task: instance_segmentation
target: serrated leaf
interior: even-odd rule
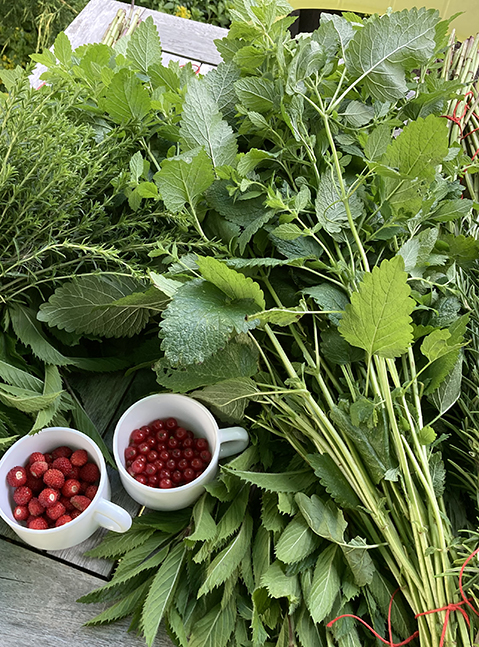
[[[314,533],[332,542],[339,543],[344,543],[344,533],[347,527],[347,523],[344,518],[342,511],[331,501],[324,502],[314,493],[310,499],[304,492],[298,492],[295,497],[296,501],[305,520]]]
[[[121,557],[114,573],[114,578],[121,580],[128,577],[128,575],[132,570],[137,568],[143,563],[170,537],[167,533],[155,532],[142,544],[130,550]]]
[[[322,622],[331,611],[334,603],[340,591],[340,580],[338,571],[335,564],[336,553],[339,548],[335,545],[331,545],[321,552],[316,563],[310,591],[306,599],[306,603],[314,622],[318,623]]]
[[[248,77],[237,80],[234,85],[237,96],[243,105],[249,110],[259,113],[267,113],[273,109],[277,97],[277,93],[273,81],[263,77]]]
[[[188,543],[192,542],[210,540],[214,538],[217,528],[216,523],[211,514],[211,512],[215,504],[215,502],[213,498],[206,494],[197,501],[193,508],[194,532],[189,535],[186,540]]]
[[[431,426],[427,425],[419,430],[418,435],[417,433],[418,440],[421,445],[429,445],[433,443],[436,439],[437,435],[435,431]]]
[[[230,637],[234,630],[236,615],[236,608],[233,597],[230,601],[223,609],[219,604],[210,609],[206,614],[195,622],[190,637],[189,647],[225,647]]]
[[[164,338],[162,347],[168,360],[174,364],[190,364],[203,361],[223,347],[229,340],[233,332],[244,333],[256,326],[256,321],[246,321],[246,316],[254,314],[257,308],[251,299],[231,302],[225,294],[215,286],[201,279],[195,279],[185,284],[177,290],[173,299],[163,314],[163,320],[160,326]]]
[[[72,63],[72,49],[70,41],[68,37],[64,32],[60,32],[57,36],[54,43],[54,52],[55,56],[60,62],[63,66],[70,68]]]
[[[425,336],[421,346],[421,353],[426,356],[429,361],[432,362],[442,356],[447,354],[453,350],[457,349],[456,345],[451,347],[448,342],[450,341],[451,333],[446,329],[437,329]]]
[[[175,213],[181,211],[187,204],[195,206],[199,198],[214,181],[214,174],[211,161],[204,149],[189,159],[176,158],[164,160],[160,171],[155,174],[154,178],[166,207]]]
[[[151,647],[154,641],[159,628],[159,625],[167,607],[172,600],[178,579],[182,570],[186,548],[181,542],[173,548],[160,567],[151,585],[142,610],[141,623],[142,629],[147,645]]]
[[[381,357],[391,358],[398,357],[407,351],[413,339],[410,315],[414,308],[414,301],[409,297],[410,291],[402,257],[397,256],[390,260],[384,260],[379,267],[374,267],[371,273],[365,274],[357,292],[351,295],[351,304],[347,305],[339,326],[339,332],[352,345],[362,348],[371,356],[375,354]]]
[[[349,102],[344,113],[343,114],[348,124],[354,128],[358,128],[367,124],[374,118],[375,114],[374,107],[354,100]]]
[[[296,619],[295,625],[296,631],[301,647],[312,647],[313,644],[316,647],[324,647],[325,643],[322,636],[318,625],[314,623],[308,611],[304,606],[300,610],[299,618]]]
[[[364,539],[357,537],[348,542],[348,546],[342,546],[343,553],[354,576],[355,583],[359,588],[367,584],[371,584],[375,570],[374,564],[371,558]]]
[[[394,101],[404,97],[408,90],[405,77],[405,72],[426,63],[435,51],[435,29],[440,17],[436,10],[414,9],[383,15],[374,20],[369,21],[360,29],[356,31],[345,50],[345,60],[347,69],[354,77],[362,79],[362,84],[370,96],[381,101]]]
[[[349,364],[360,361],[364,359],[364,352],[362,349],[355,347],[350,344],[341,336],[336,327],[330,327],[321,334],[321,352],[325,359],[331,363],[340,365]]]
[[[98,590],[103,594],[107,591],[136,578],[145,571],[152,569],[156,570],[168,555],[169,546],[165,546],[160,550],[135,566],[134,568],[124,569],[114,573],[113,578]]]
[[[327,282],[319,285],[310,287],[303,290],[303,294],[311,296],[321,309],[332,312],[328,313],[328,318],[337,326],[342,316],[342,312],[348,303],[348,299],[345,293]]]
[[[317,535],[311,530],[308,524],[302,515],[297,515],[292,520],[285,528],[276,544],[275,549],[276,557],[284,563],[287,564],[298,562],[306,557],[314,551],[320,544],[320,540]]]
[[[315,480],[314,473],[308,469],[287,472],[273,473],[265,473],[234,470],[225,465],[223,469],[233,474],[244,481],[270,492],[300,492],[306,490]]]
[[[101,108],[105,110],[116,123],[122,124],[130,122],[137,122],[143,120],[150,111],[150,98],[148,92],[134,72],[123,67],[115,74],[106,90],[105,96],[99,102]]]
[[[153,314],[161,310],[166,304],[167,300],[161,292],[153,287],[145,291],[141,283],[132,278],[100,275],[82,276],[73,281],[62,285],[56,290],[47,303],[41,305],[38,315],[39,320],[66,331],[110,337],[134,336],[144,328]]]
[[[441,416],[452,407],[461,395],[463,354],[459,354],[450,373],[446,376],[442,382],[429,398],[436,408]]]
[[[266,160],[274,160],[278,157],[278,153],[273,153],[255,148],[251,148],[247,153],[243,153],[238,161],[237,170],[241,175],[245,176],[254,171],[257,165]]]
[[[271,233],[271,235],[281,240],[289,241],[294,240],[304,235],[304,230],[294,223],[284,223],[275,228]]]
[[[341,199],[341,195],[337,183],[330,173],[324,173],[319,180],[315,203],[315,211],[318,222],[324,230],[330,234],[337,234],[343,229],[348,227],[348,217],[345,206]],[[354,192],[348,200],[353,219],[360,217],[363,211],[363,206],[357,192]]]
[[[271,539],[270,534],[263,525],[260,525],[257,530],[255,536],[253,537],[252,558],[252,563],[255,586],[259,587],[260,582],[262,575],[266,572],[270,565],[272,557]]]
[[[364,148],[364,152],[368,160],[379,160],[386,152],[387,148],[391,142],[391,130],[389,126],[385,124],[381,124],[373,129],[369,135]]]
[[[252,517],[248,513],[238,533],[233,539],[213,560],[208,567],[205,580],[198,592],[198,598],[206,594],[226,581],[240,565],[250,544],[253,525]]]
[[[240,71],[237,65],[233,62],[227,62],[223,61],[214,69],[209,71],[205,78],[205,81],[210,91],[211,95],[216,103],[224,119],[232,124],[236,111],[237,98],[234,88],[234,82],[240,78]]]
[[[268,531],[275,533],[281,532],[286,524],[286,518],[280,514],[278,507],[278,495],[276,492],[264,491],[262,494],[261,517],[263,527]]]
[[[83,433],[90,437],[99,447],[107,463],[109,463],[112,467],[116,468],[116,464],[103,438],[98,431],[96,427],[76,398],[76,396],[72,396],[72,401],[71,414],[77,429],[81,429]]]
[[[162,51],[160,40],[157,28],[153,21],[153,17],[149,16],[145,20],[141,21],[137,28],[132,33],[127,45],[126,55],[143,73],[147,74],[150,66],[161,63]]]
[[[285,597],[289,603],[289,613],[294,612],[301,600],[301,591],[298,577],[296,575],[292,576],[287,576],[284,572],[279,561],[275,560],[261,578],[260,586],[266,588],[271,597],[277,599]]]
[[[56,395],[55,399],[45,408],[38,412],[36,416],[35,421],[30,433],[34,433],[48,426],[58,411],[60,407],[63,390],[61,377],[57,367],[53,365],[45,365],[45,377],[43,393],[44,396]]]
[[[384,617],[387,618],[390,609],[392,626],[399,636],[404,639],[412,634],[411,619],[410,613],[401,595],[396,595],[394,599],[394,603],[390,605],[392,595],[393,595],[397,585],[389,582],[385,574],[382,570],[375,570],[373,574],[372,581],[368,588],[374,598],[378,604]]]
[[[18,304],[14,304],[9,310],[12,326],[15,334],[24,345],[30,347],[35,356],[46,363],[61,366],[74,363],[70,359],[61,354],[55,347],[50,344],[42,332],[41,327],[37,320],[35,311],[29,308],[23,307]]]
[[[230,268],[225,264],[212,257],[199,257],[197,260],[198,267],[204,279],[216,286],[226,294],[229,298],[234,300],[251,299],[261,308],[265,308],[265,304],[264,295],[259,285],[250,278],[239,272]]]
[[[152,282],[155,287],[168,297],[172,297],[176,291],[183,284],[179,281],[176,281],[165,276],[152,271],[150,271],[149,275]]]
[[[28,372],[22,370],[6,361],[0,360],[0,378],[12,386],[14,386],[39,393],[43,392],[43,381]]]
[[[142,603],[153,578],[147,580],[126,596],[123,599],[109,607],[96,616],[86,621],[84,626],[94,626],[117,621],[132,614]]]
[[[120,535],[112,532],[106,535],[97,546],[85,553],[88,557],[113,559],[118,557],[128,552],[128,551],[141,545],[155,532],[155,528],[143,528],[133,527],[125,533]]]
[[[200,390],[192,391],[191,396],[201,401],[214,408],[220,417],[226,421],[239,422],[242,420],[245,409],[251,399],[254,399],[258,391],[257,387],[255,382],[249,378],[234,378],[215,384],[207,386]]]
[[[182,151],[187,151],[199,147],[203,147],[215,168],[225,165],[233,165],[237,151],[236,136],[231,127],[224,119],[206,83],[202,83],[195,78],[189,81],[183,105],[182,116],[180,126],[180,132],[183,143]]]
[[[8,385],[0,385],[0,401],[8,406],[16,408],[25,413],[35,413],[50,406],[57,398],[60,394],[60,392],[39,395],[37,391],[31,391]]]

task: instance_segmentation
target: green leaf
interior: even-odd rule
[[[130,550],[121,557],[114,573],[114,578],[120,580],[127,579],[130,573],[135,569],[141,566],[142,562],[146,564],[146,560],[156,552],[160,547],[170,537],[167,533],[155,532],[142,544]],[[167,555],[163,554],[163,558]]]
[[[230,637],[234,630],[236,617],[236,608],[233,596],[224,608],[219,604],[210,609],[207,613],[197,620],[194,625],[190,636],[189,647],[225,647]]]
[[[361,587],[371,583],[375,572],[375,567],[368,550],[364,539],[357,537],[348,542],[348,545],[342,547],[343,553],[354,576],[354,580],[357,586]]]
[[[391,142],[391,128],[385,124],[381,124],[372,130],[367,139],[364,149],[365,154],[367,159],[379,161],[382,158]]]
[[[149,321],[152,315],[165,307],[167,300],[161,292],[153,287],[145,291],[143,285],[134,278],[98,275],[80,277],[57,288],[46,304],[42,304],[38,316],[39,320],[67,331],[109,337],[130,337],[140,332]]]
[[[342,202],[339,188],[331,173],[324,173],[321,177],[318,186],[315,202],[315,209],[318,222],[324,230],[330,234],[338,234],[341,230],[349,227],[348,221],[348,217],[344,203]],[[363,205],[356,191],[348,199],[349,206],[354,219],[360,217],[363,211]]]
[[[257,308],[251,299],[231,302],[225,294],[215,286],[201,279],[195,279],[178,289],[173,299],[163,314],[163,320],[160,325],[163,337],[162,347],[168,360],[174,364],[189,364],[203,361],[225,345],[233,332],[244,333],[256,326],[255,322],[247,321],[245,316],[254,314]]]
[[[344,518],[342,511],[331,501],[323,502],[317,495],[313,494],[311,498],[302,492],[296,494],[295,499],[305,520],[311,529],[318,535],[332,542],[339,543],[344,543],[344,533],[347,527],[347,523]]]
[[[30,58],[35,62],[41,65],[45,65],[48,68],[56,66],[57,62],[55,55],[49,49],[45,49],[42,53],[36,54],[29,54]]]
[[[462,354],[459,354],[455,362],[451,371],[447,374],[442,382],[429,398],[436,408],[441,416],[452,407],[461,395],[462,379],[462,368],[463,358]]]
[[[255,586],[258,587],[262,576],[268,569],[270,565],[272,557],[272,552],[270,534],[263,525],[260,525],[256,531],[256,533],[253,538],[252,557],[252,562]]]
[[[340,580],[338,571],[335,564],[336,553],[338,549],[336,545],[332,545],[321,552],[316,563],[311,588],[306,599],[306,603],[314,622],[318,623],[322,622],[331,611],[334,603],[340,591]]]
[[[53,365],[45,365],[45,377],[43,393],[44,396],[56,395],[55,399],[44,409],[38,412],[34,424],[30,433],[34,433],[48,426],[58,411],[61,403],[61,397],[63,392],[62,381],[60,374],[57,367]]]
[[[258,392],[255,382],[248,378],[241,378],[241,377],[223,381],[219,383],[207,386],[203,389],[191,392],[191,396],[202,401],[215,409],[215,410],[222,419],[233,422],[240,422],[243,417],[244,411],[250,400],[254,398]]]
[[[125,68],[121,68],[113,77],[105,92],[105,96],[99,101],[100,108],[106,111],[115,122],[121,124],[127,123],[132,121],[137,122],[143,120],[150,111],[150,98],[147,90],[136,76],[134,72]]]
[[[71,410],[73,419],[77,429],[79,429],[93,440],[99,447],[105,459],[112,467],[116,468],[116,464],[107,447],[103,438],[98,431],[96,427],[74,395],[72,398],[73,405]]]
[[[62,355],[56,348],[51,345],[45,337],[37,320],[35,311],[15,303],[9,310],[12,326],[15,334],[24,345],[30,347],[36,357],[46,363],[61,366],[72,364],[72,360]]]
[[[109,607],[96,616],[85,622],[85,626],[94,626],[114,622],[130,615],[143,603],[146,593],[151,583],[153,578],[147,580],[126,596],[123,599]]]
[[[247,514],[238,534],[233,539],[213,560],[207,569],[206,578],[198,592],[198,598],[208,593],[220,585],[228,579],[240,565],[250,545],[252,533],[253,522],[251,516]]]
[[[374,267],[371,273],[366,273],[360,283],[358,292],[352,293],[351,304],[347,305],[339,326],[340,333],[350,344],[362,348],[371,356],[375,354],[381,357],[392,358],[401,356],[412,343],[413,337],[410,314],[414,308],[414,301],[409,297],[410,291],[402,257],[397,256],[390,260],[384,260],[379,267]]]
[[[97,546],[85,553],[88,557],[112,559],[116,558],[145,543],[151,535],[155,532],[155,528],[140,528],[133,526],[127,533],[121,534],[111,532],[107,534]]]
[[[317,535],[312,531],[302,515],[296,515],[289,524],[285,528],[275,546],[275,553],[277,558],[286,564],[298,562],[306,557],[319,547],[320,541]]]
[[[388,202],[395,214],[401,211],[415,215],[421,207],[425,192],[435,177],[435,167],[440,164],[447,154],[448,150],[448,127],[446,121],[430,114],[426,119],[419,118],[415,121],[410,122],[396,139],[392,142],[380,162],[399,171],[400,177],[384,177],[381,192],[382,198]]]
[[[258,367],[258,351],[251,343],[239,343],[236,339],[228,343],[223,348],[200,364],[185,367],[171,368],[164,360],[160,360],[154,367],[156,371],[159,384],[173,392],[182,393],[205,386],[211,385],[228,380],[243,377],[251,377],[257,373]]]
[[[141,621],[142,631],[144,635],[147,645],[151,647],[154,641],[159,628],[160,623],[167,607],[173,598],[178,579],[182,570],[186,548],[182,543],[178,543],[171,551],[160,567],[151,585],[143,607]]]
[[[281,240],[289,241],[294,240],[304,235],[304,230],[299,227],[294,223],[284,223],[275,228],[271,233],[272,235]]]
[[[39,393],[43,393],[43,381],[29,373],[20,369],[6,361],[0,360],[0,378],[12,386],[32,391]]]
[[[72,64],[72,49],[70,41],[68,37],[64,32],[60,32],[57,36],[55,40],[54,47],[54,51],[55,57],[59,60],[61,64],[68,68],[70,68]]]
[[[254,170],[258,164],[266,160],[274,160],[278,157],[278,153],[273,153],[255,148],[251,148],[247,153],[242,153],[239,159],[237,167],[238,173],[244,176],[246,176]]]
[[[152,17],[148,16],[145,21],[141,21],[137,28],[132,33],[127,46],[126,57],[135,63],[139,70],[146,74],[150,66],[161,63],[162,50],[158,31]]]
[[[51,393],[44,395],[40,395],[35,391],[31,391],[8,385],[0,385],[0,401],[8,406],[16,408],[25,413],[35,413],[48,407],[57,399],[61,392]]]
[[[354,100],[349,102],[344,113],[343,113],[347,123],[354,128],[358,128],[367,124],[375,117],[375,111],[373,106],[369,105]]]
[[[240,71],[237,65],[233,62],[227,62],[223,61],[214,69],[209,71],[205,78],[206,84],[224,119],[232,124],[236,113],[237,98],[234,88],[234,84],[240,77]]]
[[[296,631],[300,643],[302,647],[312,647],[313,644],[316,647],[325,647],[324,638],[321,633],[318,625],[314,623],[307,609],[304,606],[299,608],[300,614],[295,623]]]
[[[458,345],[449,346],[449,343],[451,336],[450,332],[446,329],[437,329],[425,336],[421,346],[421,353],[426,356],[429,361],[432,362],[441,357],[458,348]]]
[[[273,109],[277,96],[276,88],[272,81],[264,77],[248,77],[237,80],[234,85],[237,95],[241,103],[249,110],[261,113],[266,113]]]
[[[417,437],[420,444],[426,446],[432,444],[436,439],[437,435],[435,431],[432,427],[428,425],[419,430]]]
[[[265,304],[264,295],[259,285],[250,278],[241,273],[230,268],[224,263],[212,257],[199,257],[196,262],[201,273],[204,279],[213,284],[227,295],[229,299],[236,300],[242,300],[251,299],[261,308],[265,308]]]
[[[381,101],[394,101],[404,97],[408,90],[404,73],[426,63],[435,51],[435,31],[439,18],[438,11],[415,8],[383,15],[374,20],[367,21],[363,27],[355,32],[345,51],[345,61],[347,69],[353,77],[362,78],[362,84],[368,94]]]
[[[199,541],[212,540],[216,533],[217,527],[211,513],[215,503],[214,499],[210,495],[204,494],[196,503],[193,508],[194,532],[189,535],[185,540],[188,544]]]
[[[188,204],[195,207],[199,198],[214,181],[213,167],[210,159],[205,151],[203,149],[190,159],[182,159],[176,158],[164,160],[160,171],[155,174],[154,179],[158,186],[161,196],[167,208],[175,213],[179,212]]]
[[[238,470],[232,470],[227,464],[223,468],[225,471],[230,472],[244,481],[270,492],[299,492],[305,490],[316,481],[313,472],[308,469],[304,469],[295,471],[275,473],[267,473],[253,472]]]
[[[206,83],[202,83],[195,77],[189,81],[183,105],[183,109],[180,128],[180,133],[184,143],[183,150],[188,151],[202,146],[215,167],[226,165],[233,165],[236,157],[237,150],[236,137],[231,127],[224,119]]]
[[[313,299],[322,310],[331,311],[327,316],[337,326],[348,303],[348,299],[345,293],[337,288],[328,283],[324,283],[316,286],[309,287],[303,290],[303,294],[306,294],[312,297]]]
[[[289,613],[292,613],[297,607],[301,599],[301,592],[298,576],[286,576],[279,561],[277,560],[270,565],[268,569],[263,575],[260,583],[261,587],[265,587],[272,598],[280,599],[286,597],[289,603]]]
[[[339,468],[329,455],[325,454],[311,454],[307,457],[309,463],[314,470],[316,476],[318,476],[322,485],[339,506],[346,509],[357,509],[360,503],[359,499]]]

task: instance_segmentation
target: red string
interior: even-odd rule
[[[464,570],[473,557],[479,553],[479,548],[478,548],[470,554],[464,562],[461,567],[459,575],[459,590],[463,601],[449,604],[445,606],[416,614],[415,618],[443,611],[447,612],[446,613],[440,640],[439,647],[443,647],[450,616],[451,612],[458,611],[462,614],[469,628],[470,620],[462,605],[467,605],[479,618],[479,613],[471,603],[464,593],[462,582]],[[392,603],[396,593],[401,589],[397,589],[392,595],[389,603],[388,614],[388,626],[389,640],[386,640],[382,637],[367,623],[361,618],[352,614],[344,614],[337,617],[328,623],[326,627],[330,628],[338,619],[349,617],[356,619],[369,629],[373,635],[382,642],[390,647],[400,647],[409,643],[419,635],[419,631],[415,631],[411,636],[399,643],[393,643],[392,638],[392,626],[391,621]]]
[[[463,126],[462,121],[466,115],[470,107],[470,102],[468,98],[470,96],[474,97],[474,93],[472,91],[468,91],[464,96],[464,99],[457,102],[452,115],[443,115],[441,116],[451,121],[456,124],[459,128],[461,135],[460,140],[464,139],[473,133],[479,130],[479,128],[476,128],[470,131],[463,135]],[[458,118],[457,114],[457,110],[459,106],[464,100],[464,108],[462,113]],[[471,159],[474,160],[479,153],[479,147],[473,155]],[[473,111],[473,116],[479,119],[479,116]]]

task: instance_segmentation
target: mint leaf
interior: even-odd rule
[[[256,312],[257,307],[252,299],[232,301],[217,287],[201,279],[195,279],[179,288],[163,315],[163,320],[160,326],[163,337],[162,347],[168,360],[174,364],[189,364],[203,361],[226,344],[233,333],[246,332],[256,326],[255,321],[248,321],[244,318]]]
[[[183,104],[183,109],[180,127],[180,134],[183,141],[183,152],[199,147],[203,147],[214,167],[234,164],[237,151],[236,137],[231,127],[224,119],[206,84],[195,78],[189,82]]]
[[[130,70],[122,67],[113,77],[105,92],[104,97],[99,100],[100,108],[106,111],[116,123],[122,124],[127,123],[132,121],[137,122],[142,120],[148,113],[150,109],[150,98],[148,92],[136,75]]]
[[[174,213],[181,211],[187,204],[195,206],[199,198],[214,181],[214,175],[211,161],[205,151],[201,150],[191,159],[179,158],[168,159],[162,162],[161,170],[155,174],[154,178],[166,207]]]
[[[146,74],[150,66],[161,63],[162,50],[158,31],[152,17],[148,16],[145,21],[141,21],[137,28],[132,33],[128,43],[126,55],[132,62],[136,64],[139,70]]]
[[[410,315],[414,308],[414,301],[409,297],[410,289],[408,285],[402,257],[397,256],[390,260],[384,260],[379,267],[374,267],[371,273],[365,274],[358,291],[351,295],[351,304],[347,305],[339,326],[340,333],[349,343],[365,350],[369,356],[376,355],[388,358],[400,357],[412,343],[413,337]]]
[[[199,257],[196,261],[203,278],[217,287],[231,299],[236,300],[247,299],[251,299],[261,308],[265,308],[265,302],[263,293],[259,285],[250,278],[239,272],[230,268],[225,264],[211,257]]]
[[[38,314],[38,319],[58,328],[73,332],[111,337],[133,336],[142,330],[148,322],[152,315],[165,307],[167,300],[163,294],[154,287],[144,291],[143,285],[133,278],[98,275],[84,276],[63,285],[56,290],[47,303],[42,305]]]
[[[353,77],[361,79],[362,83],[368,94],[381,101],[394,101],[404,97],[408,90],[405,77],[405,72],[420,66],[428,61],[435,51],[436,26],[439,20],[439,14],[436,10],[414,9],[383,15],[367,22],[361,29],[357,30],[347,47],[344,56],[347,69]]]

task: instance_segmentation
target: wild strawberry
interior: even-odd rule
[[[14,500],[17,505],[26,506],[31,499],[33,495],[32,491],[29,487],[25,486],[21,486],[16,488],[13,495]]]
[[[24,467],[20,466],[16,466],[11,468],[7,474],[6,478],[7,482],[10,486],[15,487],[21,486],[25,484],[27,479],[27,473]]]
[[[27,480],[25,485],[28,487],[32,490],[33,494],[38,494],[44,487],[43,479],[41,478],[36,478],[31,475],[27,475]]]
[[[98,490],[98,486],[94,485],[90,485],[85,491],[85,496],[91,500],[94,498]]]
[[[58,447],[52,451],[52,456],[53,460],[60,457],[65,457],[69,458],[72,454],[73,453],[72,449],[66,446],[62,446]]]
[[[80,449],[75,451],[74,451],[70,458],[71,463],[73,466],[82,467],[88,462],[88,455],[85,449]]]
[[[75,479],[70,479],[65,482],[62,488],[62,493],[64,497],[70,498],[75,495],[79,493],[81,486],[79,481]]]
[[[64,514],[58,518],[55,523],[55,527],[58,527],[63,525],[73,520],[71,516],[67,514]]]
[[[82,512],[90,505],[91,501],[90,499],[85,496],[81,495],[74,495],[70,500],[73,505],[81,512]]]
[[[48,524],[46,520],[42,517],[38,517],[40,516],[34,518],[30,521],[27,523],[28,528],[38,530],[43,530],[48,529]]]
[[[85,481],[89,483],[93,483],[100,478],[100,472],[98,467],[95,463],[89,462],[84,465],[80,470],[80,478]]]
[[[60,471],[65,477],[72,469],[72,465],[69,459],[65,457],[59,457],[54,460],[52,464],[52,468]]]
[[[43,461],[36,461],[30,465],[30,473],[33,477],[37,478],[41,478],[45,474],[48,469],[48,465],[46,461],[42,460]]]
[[[40,461],[45,461],[45,457],[43,453],[39,452],[34,452],[30,455],[29,459],[29,463],[32,464],[35,462]]]
[[[37,497],[33,497],[29,502],[27,507],[30,514],[34,517],[38,516],[43,514],[45,507],[42,505]]]
[[[50,453],[46,453],[44,454],[45,460],[49,465],[54,461],[52,454]]]
[[[72,520],[78,517],[81,513],[81,511],[77,509],[74,509],[70,514]]]
[[[65,508],[68,513],[74,510],[75,510],[75,508],[72,503],[71,505],[70,498],[63,496],[61,496],[59,500],[65,507]]]
[[[46,514],[48,518],[55,521],[64,514],[65,514],[66,510],[65,506],[58,500],[54,505],[46,509]]]
[[[25,521],[28,519],[29,515],[28,507],[25,505],[18,505],[14,508],[13,513],[13,515],[16,521]]]
[[[57,469],[51,468],[44,474],[43,479],[44,483],[49,487],[59,490],[63,487],[65,480],[63,473]]]
[[[41,505],[46,508],[52,507],[59,499],[59,491],[55,489],[50,488],[46,488],[38,495],[38,500]]]
[[[76,466],[72,466],[71,470],[67,473],[63,476],[65,476],[65,480],[72,479],[79,480],[80,467]]]

